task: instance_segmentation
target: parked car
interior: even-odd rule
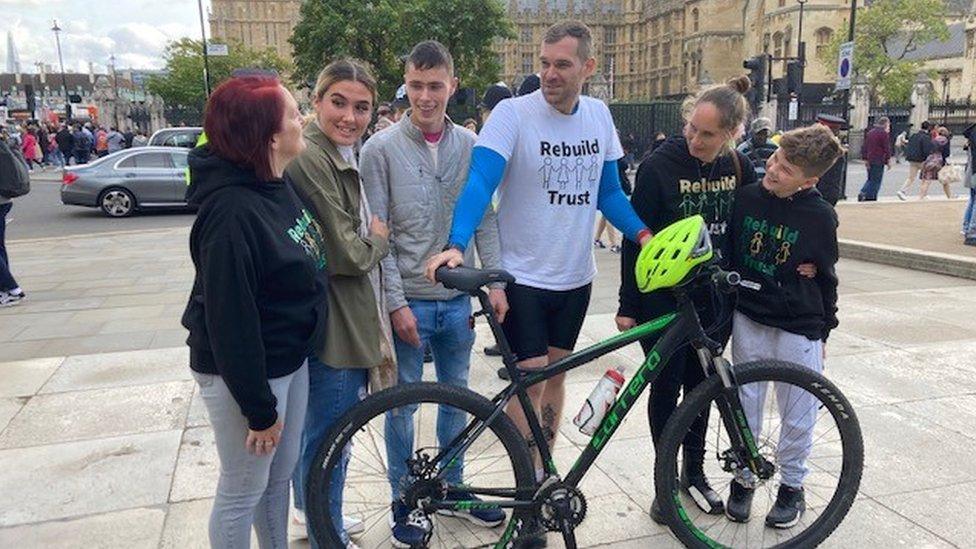
[[[127,217],[137,210],[159,207],[186,207],[185,197],[187,161],[189,150],[180,148],[147,146],[115,152],[88,164],[65,167],[60,194],[63,204],[100,208],[109,217]]]
[[[150,146],[161,146],[187,148],[189,149],[195,147],[200,134],[204,131],[202,127],[174,127],[161,129],[155,132],[150,138],[148,144]]]

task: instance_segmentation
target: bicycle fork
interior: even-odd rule
[[[734,473],[740,481],[746,481],[740,467],[744,463],[755,477],[764,480],[772,476],[774,466],[760,456],[757,444],[740,400],[739,387],[730,363],[721,354],[721,347],[715,342],[709,341],[715,344],[716,348],[711,345],[695,345],[696,351],[707,376],[712,373],[718,375],[723,386],[720,397],[715,400],[723,425],[730,438],[731,448],[718,457],[722,462],[723,470]]]

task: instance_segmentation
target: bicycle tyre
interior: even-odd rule
[[[835,493],[818,518],[794,539],[772,547],[816,547],[830,535],[847,515],[856,497],[863,471],[863,440],[857,416],[847,399],[834,384],[823,376],[799,365],[782,361],[769,360],[742,364],[732,367],[738,385],[765,381],[790,383],[809,391],[826,407],[837,426],[843,452],[840,475]],[[685,398],[666,425],[656,450],[655,477],[655,493],[669,495],[658,499],[663,513],[673,534],[687,547],[703,548],[726,546],[710,538],[682,515],[688,516],[676,501],[680,489],[677,469],[683,438],[699,415],[724,390],[719,376],[710,376]]]
[[[340,536],[329,519],[329,497],[327,488],[330,484],[332,472],[345,447],[356,433],[372,420],[390,410],[412,404],[445,404],[463,410],[483,422],[495,411],[495,405],[484,397],[468,389],[440,383],[422,382],[396,386],[369,396],[348,411],[333,427],[317,451],[311,466],[307,482],[306,501],[308,524],[317,540],[324,540],[323,547],[343,547]],[[502,443],[509,458],[519,492],[532,494],[535,488],[535,476],[533,463],[524,439],[507,415],[502,412],[488,428]],[[505,529],[515,543],[522,526],[528,524],[532,512],[525,510],[513,510]]]

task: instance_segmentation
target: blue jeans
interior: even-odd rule
[[[335,422],[352,407],[365,397],[368,378],[368,369],[343,369],[333,368],[323,363],[314,354],[309,356],[309,395],[307,412],[301,439],[301,457],[292,477],[295,508],[305,511],[305,485],[307,476],[320,445]],[[337,466],[337,474],[333,476],[329,489],[330,515],[334,524],[338,525],[344,542],[348,542],[348,537],[342,529],[342,499],[349,454],[347,446],[342,459]],[[309,528],[309,540],[313,549],[318,546]]]
[[[49,153],[49,158],[50,162],[58,167],[64,168],[65,164],[65,158],[63,154],[60,149],[55,148],[54,150]]]
[[[424,348],[429,344],[433,355],[437,379],[439,382],[467,388],[471,351],[475,337],[471,319],[472,310],[469,296],[465,295],[447,301],[408,300],[409,307],[416,318],[421,345],[418,349],[394,336],[398,365],[398,384],[419,382],[422,378]],[[388,414],[385,429],[386,446],[389,465],[388,474],[394,500],[399,499],[407,481],[406,460],[413,456],[414,426],[412,417],[416,410],[416,405],[402,407]],[[436,429],[439,445],[446,446],[466,425],[466,414],[453,407],[441,407],[438,412]],[[458,458],[443,477],[449,484],[460,484],[463,472],[463,460]]]
[[[976,221],[973,215],[974,211],[974,207],[976,207],[976,188],[971,188],[969,199],[964,215],[962,225],[962,231],[967,235],[975,230]]]
[[[859,194],[864,196],[864,200],[873,201],[877,200],[877,196],[882,184],[885,164],[881,164],[869,163],[867,173],[867,180],[861,189]]]
[[[8,202],[4,204],[0,204],[0,291],[8,291],[17,288],[18,284],[10,272],[9,267],[9,260],[5,245],[5,235],[6,217],[12,207],[12,203]]]

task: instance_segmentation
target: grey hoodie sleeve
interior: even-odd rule
[[[487,269],[501,269],[501,263],[500,242],[496,215],[493,207],[490,202],[481,221],[476,230],[474,239],[479,259],[480,259],[482,268]],[[489,285],[490,288],[505,288],[505,284],[500,282]]]
[[[403,282],[397,265],[396,250],[396,236],[393,224],[390,221],[390,185],[389,171],[382,151],[372,146],[368,141],[361,151],[359,162],[360,174],[372,212],[388,225],[390,231],[389,240],[389,253],[380,261],[387,312],[392,312],[408,305],[403,288]]]

